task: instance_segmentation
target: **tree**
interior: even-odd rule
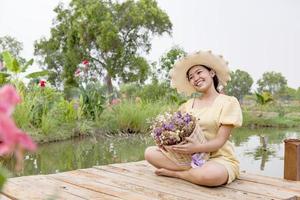
[[[164,80],[169,80],[169,76],[168,74],[171,68],[172,68],[176,61],[182,57],[187,55],[187,53],[181,47],[177,46],[173,46],[170,50],[163,55],[161,57],[159,61],[160,66],[157,69],[157,75],[161,77]]]
[[[22,52],[23,47],[22,43],[18,41],[14,38],[10,36],[3,36],[5,37],[0,37],[0,53],[5,52],[3,51],[8,51],[11,55],[17,58],[19,58],[20,54],[21,50]],[[2,57],[0,57],[0,58],[2,62]]]
[[[241,103],[242,101],[244,96],[250,93],[253,82],[253,80],[249,74],[245,71],[239,70],[238,68],[238,70],[231,72],[231,79],[228,83],[225,89],[225,92],[230,95],[235,96]]]
[[[287,86],[284,90],[284,91],[280,93],[280,98],[284,100],[293,100],[297,99],[297,90],[293,88],[291,88]]]
[[[273,96],[283,92],[287,85],[287,81],[284,76],[280,73],[279,73],[272,71],[270,72],[265,72],[262,77],[262,78],[257,81],[258,88],[258,92],[262,92],[266,91],[271,93]]]
[[[49,69],[53,69],[55,73],[52,79],[57,82],[63,81],[68,85],[77,85],[73,75],[77,66],[84,58],[90,61],[90,70],[95,70],[100,76],[104,77],[110,94],[113,91],[112,80],[117,78],[123,82],[135,81],[142,82],[146,80],[149,69],[149,64],[140,54],[144,52],[148,53],[151,48],[151,40],[152,36],[171,32],[172,25],[166,13],[159,8],[155,0],[140,0],[138,1],[130,0],[120,3],[118,1],[104,0],[72,0],[68,8],[64,8],[62,4],[58,5],[55,9],[56,15],[56,22],[51,30],[51,37],[48,39],[43,38],[35,44],[35,54],[41,56],[41,62],[45,64]]]

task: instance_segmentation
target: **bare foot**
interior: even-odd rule
[[[161,176],[176,177],[177,177],[177,171],[168,170],[163,168],[159,168],[161,169],[156,169],[155,172],[156,175]]]

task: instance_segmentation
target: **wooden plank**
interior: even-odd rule
[[[271,185],[256,183],[258,184],[253,184],[253,182],[244,183],[240,180],[237,180],[232,183],[228,185],[225,185],[224,187],[243,192],[256,194],[260,195],[264,195],[270,198],[286,199],[291,198],[295,198],[299,196],[299,192],[296,192],[288,188],[276,187]],[[143,173],[149,173],[149,169],[154,169],[154,167],[144,161],[138,161],[140,162],[130,163],[114,164],[110,166],[114,166],[133,170],[139,170],[143,169]],[[264,188],[260,190],[257,190],[257,186],[259,188]],[[247,189],[247,184],[249,184],[249,189]]]
[[[292,181],[279,178],[265,176],[253,174],[245,173],[241,173],[240,180],[249,181],[257,183],[261,183],[274,186],[283,188],[296,192],[300,192],[300,181]]]
[[[129,177],[134,177],[141,180],[155,185],[159,185],[159,187],[165,188],[171,188],[178,191],[182,192],[183,194],[196,195],[198,196],[198,198],[204,194],[209,195],[214,197],[208,199],[250,199],[280,199],[278,198],[269,198],[263,195],[258,195],[254,194],[230,189],[221,187],[217,187],[211,188],[207,187],[203,187],[187,182],[183,180],[165,177],[157,176],[151,170],[146,168],[144,170],[140,168],[132,170],[131,165],[127,168],[122,165],[114,165],[112,166],[95,166],[96,169],[104,170],[108,171],[112,173],[116,173],[123,174]]]
[[[72,199],[76,200],[77,199],[114,199],[110,196],[105,195],[101,196],[101,194],[72,185],[66,183],[51,179],[48,174],[47,176],[43,175],[36,176],[28,176],[13,178],[9,178],[2,192],[4,194],[14,199]]]
[[[4,195],[1,195],[0,193],[0,200],[12,200],[12,199]]]
[[[22,177],[12,178],[8,179],[2,191],[3,194],[11,198],[16,199],[42,199],[40,198],[49,199],[82,199],[84,199],[77,196],[61,191],[60,185],[56,186],[58,182],[54,182],[50,180],[44,176],[32,176],[28,177]]]
[[[177,190],[179,189],[173,187],[174,183],[167,185],[163,185],[161,184],[161,180],[154,181],[154,182],[147,178],[148,179],[140,179],[135,176],[128,176],[126,175],[105,170],[95,169],[85,169],[84,172],[91,174],[100,178],[103,179],[104,177],[112,179],[117,180],[122,183],[122,188],[126,187],[127,190],[128,186],[129,185],[133,184],[140,187],[144,195],[149,197],[150,200],[151,198],[158,199],[197,199],[202,200],[211,199],[217,197],[214,195],[210,195],[206,193],[202,193],[198,191],[197,193],[194,193],[186,192],[184,187],[180,190]],[[225,199],[227,198],[222,198]]]
[[[224,186],[224,187],[234,189],[241,191],[248,192],[265,195],[270,197],[274,197],[284,199],[296,199],[298,195],[298,194],[290,190],[284,188],[276,187],[269,185],[259,183],[255,183],[241,180],[237,180],[229,184]]]
[[[92,174],[89,174],[82,171],[76,170],[77,171],[72,171],[53,175],[52,177],[58,180],[62,181],[82,187],[88,189],[98,192],[118,197],[124,199],[130,200],[134,199],[138,200],[153,199],[153,197],[145,196],[148,193],[143,193],[142,189],[138,186],[134,185],[127,185],[123,183],[119,180],[114,180],[110,178],[101,177],[101,178],[98,177]]]
[[[201,200],[212,199],[228,199],[239,200],[266,199],[270,200],[291,199],[296,199],[300,200],[300,182],[289,181],[281,179],[252,174],[242,173],[240,178],[232,183],[227,185],[212,188],[199,186],[180,179],[158,176],[154,174],[154,167],[145,161],[138,161],[140,162],[114,164],[105,166],[95,166],[94,168],[84,169],[61,173],[57,174],[19,177],[9,179],[3,189],[1,199],[80,199],[127,200],[135,199],[150,200],[154,199],[169,200],[186,200],[197,199]]]

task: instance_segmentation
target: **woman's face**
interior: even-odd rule
[[[195,89],[199,92],[206,92],[210,87],[214,87],[213,84],[213,78],[215,74],[216,73],[212,70],[209,71],[209,70],[202,66],[195,66],[191,68],[188,73],[188,79],[189,81]]]

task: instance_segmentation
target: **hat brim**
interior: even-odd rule
[[[197,92],[195,88],[191,85],[187,78],[186,74],[189,69],[193,66],[198,65],[204,65],[214,70],[219,80],[219,85],[226,86],[227,83],[230,79],[230,72],[228,66],[228,62],[225,61],[222,56],[218,56],[211,53],[211,51],[199,51],[199,52],[187,56],[176,62],[174,66],[170,71],[169,74],[171,78],[171,87],[176,88],[179,93],[185,93],[186,95],[190,95],[193,93]]]

